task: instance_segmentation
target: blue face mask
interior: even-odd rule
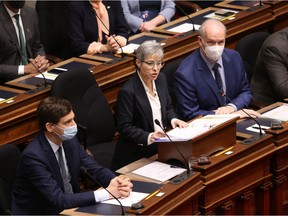
[[[56,126],[64,131],[65,132],[61,135],[55,132],[53,133],[56,133],[59,137],[60,139],[65,140],[69,140],[75,137],[77,133],[77,124],[74,125],[69,127],[63,128],[57,125]]]

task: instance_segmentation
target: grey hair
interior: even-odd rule
[[[164,51],[160,43],[158,43],[154,40],[149,40],[144,42],[137,48],[136,53],[136,57],[140,62],[144,61],[146,57],[151,55],[155,54],[161,58],[162,60],[164,56]]]
[[[217,23],[221,25],[219,26],[222,26],[225,32],[225,36],[226,34],[227,29],[226,27],[221,21],[214,19],[211,18],[209,19],[204,20],[204,21],[201,25],[199,29],[199,36],[203,38],[206,36],[206,31],[207,23],[214,22],[215,24]]]

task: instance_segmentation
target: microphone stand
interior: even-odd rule
[[[158,119],[154,119],[155,122],[161,129],[167,137],[172,145],[174,146],[177,151],[181,156],[185,164],[186,169],[187,171],[179,175],[171,180],[170,183],[174,184],[178,184],[182,182],[188,178],[194,173],[190,172],[190,168],[188,162],[185,158],[184,156],[178,148],[176,144],[174,143],[170,137],[166,132],[165,130],[161,125],[161,124]]]
[[[112,63],[119,62],[117,61],[122,61],[125,57],[122,46],[120,44],[116,39],[113,34],[112,35],[110,31],[107,27],[103,21],[97,14],[97,12],[92,8],[93,13],[94,13],[97,18],[108,32],[109,32],[109,35],[107,36],[111,36],[120,48],[121,52],[120,56],[121,54],[121,56],[120,60],[115,60],[113,61],[112,59]],[[108,63],[106,64],[111,64],[111,61]]]
[[[177,4],[176,0],[173,0],[173,1],[176,6],[188,19],[191,23],[192,25],[192,33],[196,31],[194,22],[192,18],[190,17],[189,16],[182,8],[183,7],[181,7]],[[183,33],[177,36],[178,37],[184,37],[190,33],[188,32],[184,33]]]
[[[108,190],[104,187],[103,187],[101,183],[93,177],[91,175],[87,170],[86,167],[82,166],[80,166],[80,170],[90,178],[93,182],[97,184],[105,190],[120,204],[121,210],[121,215],[125,215],[125,213],[124,208],[122,204],[116,196],[115,196]]]
[[[247,112],[243,109],[240,110],[243,111],[249,118],[250,119],[251,119],[257,124],[259,128],[259,132],[258,136],[254,136],[250,138],[244,139],[246,140],[241,141],[242,144],[248,144],[246,145],[253,143],[258,140],[268,135],[264,134],[263,133],[260,123]],[[223,93],[223,94],[220,95],[224,97],[230,102],[228,103],[232,103],[232,100]]]
[[[44,75],[36,66],[33,62],[28,59],[27,55],[23,53],[21,49],[10,39],[9,38],[9,42],[17,49],[21,56],[23,59],[23,57],[27,59],[37,71],[38,73],[42,75],[44,81],[44,85],[45,86],[41,85],[35,89],[34,89],[27,91],[27,94],[31,94],[36,93],[49,88],[48,83],[47,85],[47,81]]]

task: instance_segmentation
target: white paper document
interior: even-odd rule
[[[177,127],[167,132],[168,136],[170,137],[172,141],[186,141],[194,138],[206,132],[210,129],[227,121],[238,116],[234,115],[208,115],[201,118],[197,119],[196,119],[189,123],[189,127],[185,128],[181,128]],[[158,139],[154,142],[169,142],[169,138],[167,137],[163,137],[163,138]]]
[[[122,50],[120,49],[117,50],[117,53],[121,53],[123,49],[123,53],[130,54],[134,53],[135,51],[139,46],[139,44],[131,43],[127,45],[122,47]]]
[[[285,122],[288,121],[288,104],[284,104],[284,105],[277,107],[261,115],[261,117],[269,118],[274,119],[280,120]]]
[[[251,125],[251,126],[246,128],[246,130],[253,132],[260,133],[260,129],[258,124],[253,124],[255,125]],[[262,125],[260,125],[262,133],[265,134],[265,130],[270,128],[270,127]]]
[[[157,161],[151,163],[137,169],[132,172],[132,173],[152,179],[162,182],[164,182],[186,171],[186,169],[174,167],[171,167],[171,165],[167,164]]]
[[[193,30],[193,26],[192,23],[184,23],[182,24],[177,26],[169,29],[167,30],[170,31],[180,33],[188,32],[189,31]],[[201,25],[195,24],[194,25],[195,30],[199,30],[200,26]]]
[[[133,203],[136,203],[140,201],[149,195],[149,193],[145,193],[135,192],[132,191],[130,194],[130,196],[126,198],[119,198],[118,200],[121,202],[122,206],[129,207],[131,207]],[[102,203],[117,205],[120,205],[118,201],[115,199],[111,199],[109,200],[103,201]]]
[[[50,80],[55,80],[57,78],[58,74],[49,73],[46,71],[42,73],[44,75],[42,76],[41,74],[36,75],[35,77],[40,78],[44,79],[43,78],[43,76],[47,79]]]

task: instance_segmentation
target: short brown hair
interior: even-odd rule
[[[40,130],[45,131],[46,129],[46,123],[51,122],[49,123],[57,124],[60,120],[63,117],[69,114],[72,110],[72,104],[67,100],[63,98],[54,97],[50,96],[42,100],[39,105],[37,111],[39,124]]]

